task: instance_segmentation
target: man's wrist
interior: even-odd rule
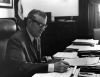
[[[54,72],[54,63],[52,63],[48,65],[48,72]]]

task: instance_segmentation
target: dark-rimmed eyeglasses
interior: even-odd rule
[[[44,26],[46,29],[47,25],[39,22],[35,20],[31,19],[32,21],[37,23],[39,26],[39,27],[43,28]]]

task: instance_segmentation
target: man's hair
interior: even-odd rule
[[[27,19],[32,19],[30,18],[35,19],[37,17],[35,15],[37,14],[44,18],[46,18],[46,13],[40,10],[34,9],[30,11],[27,17]]]

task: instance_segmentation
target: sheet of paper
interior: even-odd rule
[[[98,44],[99,40],[87,39],[77,39],[72,42],[86,42],[91,43]]]
[[[55,73],[57,72],[49,73],[39,73],[32,76],[33,77],[70,77],[71,73],[72,75],[73,69],[74,68],[70,68],[67,72],[63,73]],[[78,70],[77,69],[77,71],[78,71]]]
[[[93,50],[100,50],[100,45],[90,46],[84,46],[80,45],[82,46],[78,45],[71,45],[65,48],[71,48],[75,49],[74,48],[79,50],[77,51],[83,51],[84,50],[85,51],[90,50],[88,51]]]
[[[33,77],[42,77],[43,73],[41,74],[42,73],[38,73],[32,76]]]
[[[95,64],[99,62],[99,57],[86,57],[88,58],[84,57],[86,58],[81,58],[69,59],[65,59],[63,60],[69,63],[69,64],[73,66],[77,65],[78,66],[91,65]]]
[[[90,46],[80,47],[78,51],[85,51],[90,50],[88,51],[93,50],[100,50],[100,45],[96,45],[92,47],[93,46]]]
[[[87,46],[77,45],[70,45],[65,48],[68,48],[79,49],[85,48],[84,49],[89,47],[91,46]]]
[[[74,58],[78,57],[77,54],[79,53],[75,52],[58,52],[52,56],[55,58]]]

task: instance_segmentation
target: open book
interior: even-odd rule
[[[80,66],[92,65],[98,63],[99,61],[99,57],[83,57],[85,58],[80,58],[68,59],[64,59],[64,61],[68,62],[70,65],[75,66],[75,65]]]

